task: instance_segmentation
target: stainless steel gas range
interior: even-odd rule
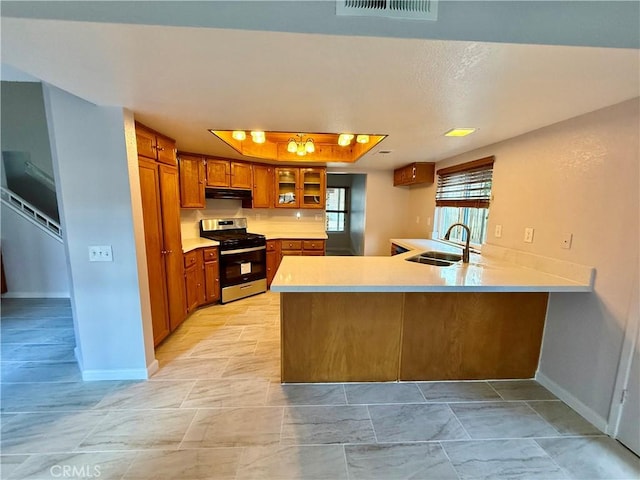
[[[266,272],[266,238],[262,235],[246,232],[247,218],[222,218],[220,219],[201,219],[200,224],[200,236],[220,242],[220,268],[221,302],[225,303],[267,291]]]

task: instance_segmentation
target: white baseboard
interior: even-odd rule
[[[77,347],[74,350],[75,357],[77,361],[82,374],[83,381],[119,380],[146,380],[152,376],[159,368],[159,364],[156,358],[146,369],[93,370],[84,370],[82,366],[82,360]]]
[[[154,360],[151,364],[147,366],[147,370],[148,378],[149,378],[155,373],[159,370],[159,363],[157,359],[154,359]]]
[[[77,346],[74,349],[74,355],[79,367],[79,368],[82,373],[83,369],[83,364],[82,359]]]
[[[83,381],[92,381],[115,380],[148,380],[148,373],[146,368],[142,369],[124,369],[102,370],[83,370],[82,375]]]
[[[583,403],[573,395],[543,374],[538,371],[535,378],[539,383],[550,391],[569,406],[603,433],[607,434],[608,426],[607,419],[601,416]]]
[[[2,294],[2,298],[70,298],[69,292],[12,292],[10,291]]]

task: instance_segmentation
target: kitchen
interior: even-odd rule
[[[634,102],[618,104],[629,97],[611,98],[612,89],[604,88],[590,95],[604,100],[575,114],[557,118],[558,125],[540,124],[529,133],[518,129],[517,123],[536,112],[532,105],[523,114],[510,110],[506,122],[514,126],[500,144],[467,150],[466,143],[445,147],[442,154],[433,153],[439,168],[495,154],[494,201],[491,212],[489,234],[497,224],[503,225],[502,238],[492,240],[506,247],[595,267],[598,273],[593,294],[554,294],[541,366],[550,378],[586,406],[601,423],[607,424],[627,319],[633,317],[632,306],[637,248],[636,228],[637,188],[637,110]],[[83,289],[76,287],[76,314],[79,320],[78,335],[85,359],[85,368],[96,372],[145,370],[154,351],[149,347],[147,326],[140,328],[110,322],[123,311],[136,318],[150,307],[140,303],[138,268],[139,259],[130,243],[124,243],[119,232],[129,232],[129,238],[140,238],[132,212],[113,222],[113,232],[96,238],[97,226],[73,224],[74,211],[86,222],[91,222],[74,203],[65,204],[68,221],[70,264],[77,282],[100,277],[106,297],[118,296],[123,302],[118,312],[105,301],[98,342],[93,337],[98,333],[81,320],[94,316],[98,299],[92,296],[83,297]],[[114,124],[123,123],[123,113],[112,107],[91,107],[53,87],[47,87],[54,113],[57,154],[69,159],[67,165],[60,163],[63,197],[78,186],[64,180],[94,175],[95,168],[104,172],[104,192],[97,185],[82,196],[99,212],[102,200],[112,202],[115,212],[131,212],[131,203],[113,193],[130,195],[129,166],[122,159],[123,145],[119,135],[113,132]],[[423,238],[430,230],[426,222],[434,219],[433,185],[406,189],[392,187],[391,167],[367,169],[367,217],[365,236],[365,255],[387,255],[391,238]],[[97,243],[113,244],[117,282],[107,280],[114,272],[87,271],[84,266],[86,245]],[[115,359],[105,353],[104,338],[111,338],[106,326],[133,332],[117,348],[131,353]],[[192,135],[187,127],[165,129],[161,117],[141,115],[140,120],[185,143]],[[467,60],[486,58],[495,46],[466,45]],[[304,124],[309,112],[293,110],[289,122],[304,130],[319,131]],[[573,247],[566,252],[557,246],[565,227],[574,235]],[[372,116],[383,118],[393,108],[382,99]],[[581,60],[582,50],[576,48],[568,62],[590,71]],[[521,237],[526,227],[535,227],[534,243],[525,245]],[[562,90],[545,103],[557,109],[568,90]],[[129,142],[133,131],[133,119],[127,114],[124,121]],[[303,101],[306,92],[291,90],[286,93],[296,101]],[[229,126],[250,115],[239,108]],[[74,131],[85,131],[86,145],[78,145]],[[79,118],[92,119],[92,127],[71,119],[71,111]],[[336,167],[335,171],[363,172],[365,166],[352,168]],[[51,34],[61,39],[71,34],[54,28]],[[402,99],[400,111],[410,112],[411,107]],[[93,158],[96,145],[103,145],[99,158]],[[119,168],[104,169],[107,159]],[[409,141],[409,137],[398,135],[398,144]],[[96,103],[109,106],[109,99],[97,99]],[[611,65],[595,69],[616,72]],[[113,133],[110,143],[119,147],[103,147]],[[39,71],[24,63],[23,70]],[[402,125],[402,114],[392,120]],[[414,161],[427,160],[421,152]],[[372,126],[370,133],[385,133]],[[141,345],[145,345],[146,355],[140,355]],[[390,145],[391,137],[380,145]]]

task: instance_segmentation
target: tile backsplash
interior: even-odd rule
[[[324,210],[298,209],[243,209],[240,200],[207,199],[206,208],[195,210],[181,209],[181,226],[182,238],[186,239],[199,237],[199,221],[203,218],[218,218],[247,217],[248,231],[256,233],[316,233],[325,232],[325,215]]]

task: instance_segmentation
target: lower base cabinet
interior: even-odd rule
[[[204,282],[203,259],[201,250],[197,249],[186,253],[184,256],[185,268],[185,287],[187,303],[187,313],[191,313],[195,309],[204,302]]]
[[[205,292],[204,299],[205,303],[213,303],[220,300],[219,260],[217,248],[203,248],[204,268],[204,272],[205,280],[204,278]]]
[[[270,287],[280,262],[281,256],[280,241],[276,240],[268,240],[266,243],[266,257],[267,279],[267,286]]]
[[[185,269],[185,289],[187,301],[187,312],[190,313],[202,305],[213,303],[220,300],[219,262],[218,251],[217,247],[208,247],[206,248],[201,248],[188,252],[184,255]]]
[[[507,379],[531,379],[537,370],[547,309],[548,293],[544,292],[313,292],[281,293],[281,343],[282,382],[336,382],[429,381]]]

